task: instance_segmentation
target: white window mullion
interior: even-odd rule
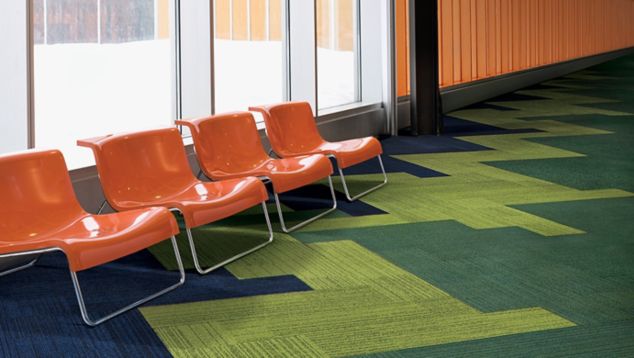
[[[288,66],[289,70],[289,90],[290,100],[295,101],[309,101],[316,115],[317,103],[317,85],[316,62],[316,13],[315,0],[311,1],[288,1],[288,30],[289,62]]]
[[[97,0],[97,43],[100,44],[101,44],[101,0]]]
[[[0,119],[0,153],[3,153],[25,149],[29,146],[30,92],[30,53],[29,44],[33,41],[29,39],[30,34],[29,27],[31,23],[30,18],[30,1],[0,1],[0,44],[2,48],[2,56],[0,56],[0,107],[2,111],[2,119]]]
[[[212,8],[209,1],[201,0],[186,0],[180,2],[180,29],[181,91],[181,115],[185,118],[189,117],[209,115],[213,109],[213,54],[212,49],[213,39]]]

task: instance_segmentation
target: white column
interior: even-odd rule
[[[311,105],[315,114],[317,109],[317,94],[316,53],[316,34],[315,1],[288,1],[288,9],[289,15],[287,19],[289,32],[288,38],[289,50],[288,62],[289,62],[289,93],[291,101],[308,101]]]
[[[29,101],[29,83],[30,79],[29,72],[29,35],[28,26],[30,25],[28,0],[12,0],[10,1],[0,1],[0,47],[2,51],[0,58],[0,154],[8,152],[26,149],[28,145]]]
[[[181,81],[180,86],[181,114],[183,118],[211,115],[213,108],[213,95],[212,91],[213,85],[212,71],[213,67],[213,19],[211,2],[207,0],[186,0],[180,2],[180,59]]]
[[[376,86],[376,89],[381,88],[383,105],[386,111],[386,130],[388,134],[394,135],[398,135],[397,101],[396,88],[396,59],[395,10],[395,0],[381,0],[380,19],[380,31],[376,35],[381,45],[380,52],[382,60],[381,69],[382,78],[381,87]],[[364,83],[362,90],[363,96],[365,101],[366,96],[374,96],[372,83]],[[372,65],[364,62],[363,67],[365,72]],[[367,46],[364,39],[362,33],[362,42]],[[365,28],[362,21],[362,29]],[[366,3],[361,4],[366,6]]]

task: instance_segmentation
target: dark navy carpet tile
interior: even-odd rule
[[[414,164],[383,154],[382,159],[386,173],[394,173],[401,172],[410,174],[420,178],[439,177],[446,176],[445,174]],[[344,175],[380,174],[381,172],[379,163],[377,159],[371,159],[367,161],[344,169]],[[336,175],[338,175],[338,170],[335,170]]]
[[[516,109],[511,108],[493,104],[484,102],[480,102],[482,103],[477,103],[469,106],[464,109],[492,109],[502,111],[515,111]]]
[[[138,310],[131,311],[94,328],[88,327],[82,323],[65,258],[61,253],[45,254],[35,267],[3,277],[0,295],[0,356],[157,356],[170,356],[164,346]],[[79,277],[88,309],[94,318],[124,306],[174,283],[178,280],[178,272],[167,272],[146,250],[112,263],[80,273]],[[239,280],[223,268],[204,277],[188,271],[185,285],[145,305],[173,304],[216,299],[311,290],[308,286],[293,276],[287,276],[259,279]]]
[[[521,133],[525,133],[542,132],[533,128],[519,129],[515,129],[511,130],[474,122],[450,116],[443,116],[443,135],[455,137],[461,136],[487,135]]]
[[[296,211],[313,210],[324,210],[332,206],[332,201],[330,191],[327,185],[316,184],[303,187],[280,195],[280,198],[283,204]],[[337,209],[346,213],[352,216],[376,215],[387,213],[382,210],[358,200],[353,202],[348,202],[344,194],[338,190],[336,183],[335,186],[335,193],[337,200]]]
[[[515,101],[534,100],[539,100],[548,99],[544,97],[543,97],[528,95],[512,92],[514,93],[510,93],[499,96],[489,100],[486,101],[489,102],[493,102],[491,103],[500,102],[511,102]]]
[[[391,137],[382,141],[383,149],[386,155],[413,154],[437,153],[450,152],[460,152],[471,151],[490,150],[490,148],[474,144],[447,136],[420,135],[422,136],[407,136]]]
[[[522,89],[522,91],[527,90],[554,90],[552,89],[562,90],[562,87],[561,87],[554,85],[549,85],[544,83],[540,83],[540,84],[533,85],[524,89]]]

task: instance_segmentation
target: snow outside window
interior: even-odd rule
[[[77,139],[104,135],[115,132],[124,132],[169,125],[173,122],[172,74],[168,0],[33,0],[35,138],[37,148],[57,148],[62,150],[70,169],[94,165],[92,154],[89,150],[75,146]]]

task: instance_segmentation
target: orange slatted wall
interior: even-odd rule
[[[634,0],[439,0],[439,32],[440,86],[445,87],[549,64],[634,46]],[[398,91],[400,96],[409,93],[407,60],[397,59],[399,78]],[[407,55],[408,42],[402,38],[404,31],[397,31],[397,56]],[[406,6],[406,0],[397,0],[397,27],[407,26],[406,11],[399,11],[398,7]]]

